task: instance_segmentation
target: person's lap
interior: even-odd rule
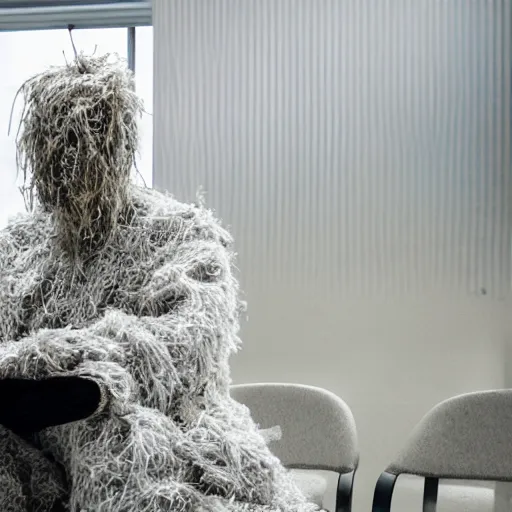
[[[57,464],[50,460],[39,450],[27,441],[0,424],[0,511],[5,512],[27,512],[33,510],[44,512],[57,512],[63,510],[61,500],[66,491],[64,478]]]

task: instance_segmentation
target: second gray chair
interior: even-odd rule
[[[399,475],[406,474],[424,477],[423,512],[436,512],[439,479],[499,481],[512,482],[512,389],[472,393],[458,396],[445,401],[436,406],[422,419],[397,457],[380,476],[375,489],[372,512],[390,512],[394,487]]]
[[[231,388],[231,397],[248,407],[254,420],[263,429],[279,426],[282,432],[282,439],[270,446],[273,452],[290,470],[319,470],[332,471],[339,474],[337,490],[335,512],[351,512],[353,480],[358,464],[359,454],[355,422],[351,411],[345,402],[331,392],[316,387],[294,384],[263,383],[255,384],[236,385]],[[308,480],[296,473],[297,482],[308,497],[315,496],[313,480]],[[316,493],[315,500],[321,506],[322,493]]]

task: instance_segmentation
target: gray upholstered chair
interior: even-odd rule
[[[306,472],[302,470],[332,471],[339,474],[336,496],[336,507],[334,512],[351,512],[353,480],[358,464],[359,457],[357,436],[355,422],[351,411],[344,401],[332,393],[323,389],[304,385],[263,383],[239,385],[231,387],[231,397],[248,407],[255,422],[263,429],[280,426],[283,438],[269,445],[273,452],[292,473],[299,487],[310,500],[322,507],[327,484],[325,480],[311,471]]]
[[[473,393],[458,396],[445,401],[434,407],[419,423],[397,457],[380,476],[375,489],[372,512],[390,512],[394,487],[399,475],[406,474],[424,477],[423,512],[435,512],[437,504],[439,479],[461,480],[512,481],[512,390],[499,390]]]

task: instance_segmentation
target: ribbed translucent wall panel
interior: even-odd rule
[[[180,199],[193,201],[199,187],[236,237],[242,283],[249,303],[249,321],[243,325],[244,350],[233,361],[234,382],[279,381],[323,386],[342,396],[354,411],[361,444],[361,464],[356,479],[354,512],[369,511],[376,477],[397,453],[413,425],[437,402],[459,393],[512,385],[511,258],[511,122],[512,2],[503,0],[154,0],[154,186],[170,190]],[[392,505],[396,512],[422,510],[417,486]]]
[[[207,2],[180,0],[156,0],[154,4],[155,56],[155,186],[167,188],[182,199],[193,200],[199,186],[206,191],[207,201],[232,228],[237,240],[244,279],[264,287],[275,280],[352,295],[410,293],[442,289],[473,295],[504,297],[510,286],[511,170],[511,2],[507,0],[257,0],[212,0]]]

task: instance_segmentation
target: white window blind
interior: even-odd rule
[[[70,24],[77,28],[104,28],[151,25],[152,21],[151,10],[151,0],[90,0],[86,1],[70,0],[0,0],[0,31],[52,29],[67,28]]]

